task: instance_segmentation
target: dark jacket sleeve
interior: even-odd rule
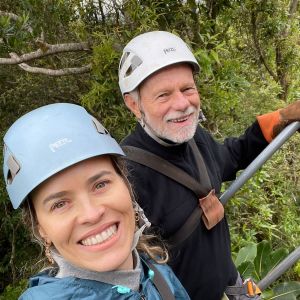
[[[256,121],[246,130],[244,134],[239,137],[234,137],[226,138],[223,143],[216,142],[209,133],[203,129],[199,129],[203,132],[197,133],[196,140],[200,149],[202,143],[206,145],[206,149],[203,149],[204,153],[206,150],[205,156],[209,156],[211,160],[213,160],[212,164],[217,164],[216,168],[222,182],[235,179],[237,171],[244,169],[253,161],[268,144],[263,135],[257,121]]]

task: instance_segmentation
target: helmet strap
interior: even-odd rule
[[[143,124],[142,126],[146,133],[153,139],[160,144],[166,147],[170,147],[174,146],[179,145],[179,143],[175,143],[171,141],[164,140],[159,137],[155,134],[153,130],[150,126],[150,125],[145,122],[145,120],[143,120]]]
[[[140,237],[145,229],[150,227],[151,225],[151,224],[144,213],[143,209],[134,201],[133,204],[134,209],[135,213],[135,218],[136,224],[138,229],[135,231],[132,244],[131,250],[135,249],[138,243]]]

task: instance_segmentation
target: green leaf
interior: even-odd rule
[[[242,263],[247,261],[249,262],[253,262],[257,254],[257,245],[254,243],[250,243],[250,244],[240,249],[235,260],[235,264],[237,267],[241,265]]]
[[[242,277],[245,278],[250,278],[250,277],[255,280],[257,280],[256,276],[254,276],[255,272],[255,268],[253,262],[247,261],[246,261],[239,265],[238,270]]]
[[[271,259],[272,269],[278,265],[289,253],[287,249],[280,248],[272,252],[271,257]]]
[[[271,246],[270,242],[265,241],[261,241],[257,246],[257,255],[254,261],[255,268],[257,275],[261,278],[263,278],[269,271],[272,267],[271,266]]]
[[[274,293],[275,296],[269,299],[284,300],[297,300],[297,298],[300,294],[300,282],[285,282],[283,283],[278,285],[273,289]]]
[[[218,53],[216,51],[212,50],[210,52],[211,57],[218,63],[216,64],[220,65],[221,64],[219,58]]]

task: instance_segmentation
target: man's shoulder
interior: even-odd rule
[[[139,145],[139,138],[136,131],[134,131],[130,133],[120,141],[120,145],[123,146],[137,146],[138,143]]]

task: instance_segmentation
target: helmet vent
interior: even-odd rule
[[[17,174],[20,170],[20,166],[18,162],[16,161],[12,155],[8,156],[7,165],[9,169],[7,174],[7,178],[6,179],[8,184],[11,184]]]
[[[126,60],[130,54],[130,52],[125,52],[122,57],[120,62],[119,69],[120,71],[122,69],[124,64]]]
[[[101,134],[108,134],[109,136],[109,133],[104,127],[97,119],[92,116],[91,115],[93,123],[97,131]]]
[[[142,64],[142,60],[137,56],[136,55],[132,57],[131,64],[127,70],[125,74],[125,77],[130,76],[135,69]]]

